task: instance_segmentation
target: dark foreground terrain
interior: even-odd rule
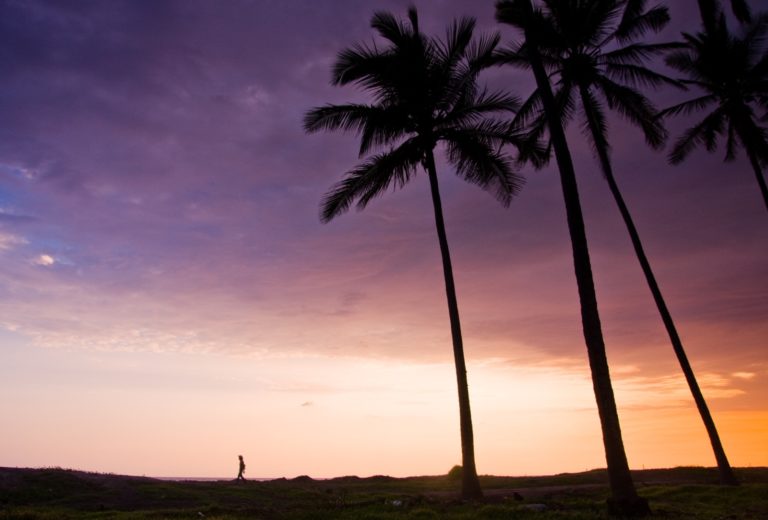
[[[173,482],[149,478],[90,473],[60,469],[30,469],[0,468],[0,520],[23,519],[203,519],[347,519],[376,520],[401,519],[586,519],[605,518],[606,476],[602,470],[545,477],[480,477],[487,498],[481,503],[464,503],[458,499],[458,481],[445,476],[398,478],[378,476],[368,478],[344,477],[327,480],[314,480],[308,477],[241,483],[230,481],[200,482]],[[719,520],[768,519],[768,468],[743,468],[736,471],[743,484],[738,487],[716,486],[716,471],[707,467],[634,471],[640,493],[650,501],[654,518]]]

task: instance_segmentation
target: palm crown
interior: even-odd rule
[[[321,220],[328,221],[349,208],[355,201],[360,209],[390,186],[401,187],[430,159],[438,142],[444,143],[448,160],[465,180],[490,190],[506,206],[523,183],[513,170],[511,161],[499,151],[502,144],[511,143],[518,145],[526,158],[537,161],[541,158],[539,150],[508,130],[508,125],[492,116],[516,111],[519,101],[509,94],[478,89],[477,78],[481,65],[495,49],[499,39],[497,35],[472,42],[475,20],[466,17],[453,23],[443,41],[420,33],[415,9],[411,8],[408,13],[410,25],[404,24],[385,11],[374,14],[371,25],[388,44],[384,49],[375,45],[358,45],[340,53],[333,69],[332,84],[337,85],[356,84],[372,95],[373,104],[328,105],[311,110],[305,115],[304,126],[306,131],[335,130],[356,131],[360,136],[360,157],[365,156],[377,148],[388,148],[366,158],[327,194],[322,204]]]
[[[716,28],[693,35],[684,33],[686,48],[675,52],[667,58],[668,65],[686,75],[682,82],[700,90],[702,95],[664,110],[665,115],[687,114],[712,109],[705,118],[685,132],[676,142],[669,156],[672,163],[678,163],[684,160],[697,145],[703,145],[710,153],[717,148],[719,138],[725,138],[725,160],[733,160],[740,145],[764,164],[768,158],[768,136],[765,128],[760,123],[765,121],[768,108],[768,54],[765,50],[764,44],[768,31],[768,18],[764,14],[751,23],[741,37],[728,32],[724,17],[721,17]]]
[[[541,57],[549,72],[557,77],[556,99],[561,119],[566,123],[574,117],[576,104],[575,99],[580,97],[582,113],[585,119],[584,134],[599,153],[599,148],[609,150],[605,105],[642,129],[647,142],[654,147],[662,146],[666,135],[665,130],[656,116],[657,111],[648,98],[636,87],[654,87],[664,84],[680,85],[673,80],[646,67],[646,60],[680,46],[675,43],[644,43],[639,41],[648,30],[658,31],[669,22],[667,7],[658,6],[645,10],[645,0],[543,0],[544,9],[536,12]],[[516,125],[522,125],[534,120],[534,135],[539,135],[546,128],[539,92],[535,91],[517,114]],[[498,53],[497,60],[525,65],[525,44]]]
[[[750,162],[765,205],[768,210],[768,186],[761,170],[768,161],[768,131],[763,124],[768,118],[768,55],[765,44],[768,33],[768,15],[762,14],[743,27],[743,34],[739,36],[732,34],[727,27],[725,16],[721,14],[717,22],[704,20],[704,30],[696,35],[684,33],[686,47],[667,57],[667,64],[686,75],[682,82],[700,90],[702,95],[664,110],[663,115],[690,114],[694,112],[711,110],[702,120],[687,130],[679,137],[669,155],[670,163],[681,163],[695,147],[702,145],[710,152],[716,151],[719,139],[725,139],[725,161],[733,160],[739,148],[743,147]]]

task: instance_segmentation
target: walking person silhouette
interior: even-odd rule
[[[239,481],[241,480],[244,481],[246,480],[243,474],[244,474],[246,466],[242,455],[238,455],[239,461],[239,471],[236,480]]]

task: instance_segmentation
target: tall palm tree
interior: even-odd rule
[[[665,83],[678,84],[672,80],[647,68],[644,63],[650,58],[679,47],[677,43],[661,43],[649,44],[639,41],[647,30],[660,31],[669,21],[668,9],[661,5],[645,10],[645,0],[594,0],[590,2],[575,0],[547,1],[547,20],[551,26],[541,50],[550,73],[559,77],[556,99],[561,109],[561,118],[565,124],[572,117],[575,100],[579,101],[584,132],[594,151],[629,234],[635,252],[709,437],[719,469],[721,483],[736,484],[736,479],[725,453],[715,424],[687,356],[684,347],[641,242],[638,232],[614,175],[610,153],[605,108],[613,109],[630,122],[641,128],[649,145],[658,149],[663,143],[666,133],[651,102],[638,90],[638,86],[657,86]],[[523,119],[537,104],[538,92],[525,105],[529,110],[518,112],[517,119]]]
[[[582,324],[602,431],[611,491],[609,508],[612,512],[629,515],[642,515],[650,512],[647,502],[637,494],[630,472],[624,448],[601,327],[584,223],[579,198],[574,168],[561,120],[562,111],[552,91],[549,78],[545,67],[544,44],[551,36],[551,25],[542,11],[534,8],[530,0],[504,0],[496,2],[496,18],[499,22],[511,25],[524,32],[524,43],[513,54],[519,56],[524,63],[531,68],[536,80],[538,94],[547,124],[550,140],[556,156],[565,203],[581,309]]]
[[[734,35],[728,29],[724,16],[721,16],[716,26],[695,34],[682,33],[686,47],[667,56],[668,65],[686,76],[680,81],[701,91],[702,95],[663,110],[664,116],[707,111],[704,119],[688,129],[676,142],[669,155],[670,163],[680,164],[697,146],[702,145],[710,152],[716,150],[719,138],[725,139],[725,161],[734,159],[739,148],[743,147],[752,167],[765,205],[768,210],[768,188],[762,169],[768,161],[768,130],[764,125],[768,111],[768,53],[764,42],[768,35],[768,15],[762,14],[744,26],[742,35]]]
[[[434,152],[439,142],[444,146],[448,162],[454,166],[456,173],[467,181],[489,190],[506,206],[523,182],[513,170],[511,161],[498,151],[504,143],[526,146],[520,136],[510,133],[507,123],[492,117],[497,114],[508,114],[518,108],[519,100],[507,94],[479,89],[477,83],[480,64],[491,55],[498,43],[499,35],[473,41],[474,19],[464,18],[453,22],[444,39],[425,36],[420,30],[416,8],[409,8],[407,24],[386,12],[376,12],[370,24],[386,42],[386,47],[358,45],[340,52],[333,68],[332,83],[339,86],[356,84],[373,97],[373,104],[328,105],[310,110],[304,118],[305,131],[336,130],[356,131],[361,137],[360,156],[367,157],[326,195],[321,208],[321,221],[327,222],[347,210],[355,202],[359,210],[390,187],[401,188],[423,167],[429,181],[444,274],[458,388],[463,469],[462,497],[474,500],[482,496],[475,465],[472,423],[459,313],[438,184]],[[382,152],[370,155],[374,148],[388,148]],[[544,155],[532,147],[532,157]]]

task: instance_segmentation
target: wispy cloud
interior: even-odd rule
[[[24,237],[1,231],[0,232],[0,251],[4,251],[13,249],[21,245],[27,244],[28,242]]]

